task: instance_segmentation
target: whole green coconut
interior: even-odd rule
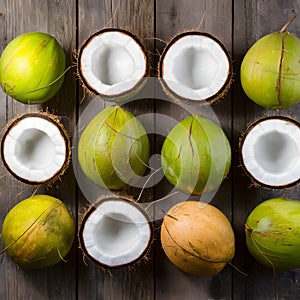
[[[63,82],[64,78],[63,74],[65,70],[66,60],[65,55],[61,47],[55,38],[48,34],[39,32],[32,32],[23,34],[15,38],[7,45],[2,54],[0,60],[0,79],[1,85],[5,93],[11,97],[25,104],[33,104],[42,103],[53,97],[59,90]]]
[[[267,200],[258,205],[249,215],[245,226],[246,240],[247,246],[251,254],[262,264],[269,268],[272,268],[284,270],[291,270],[300,267],[300,201],[282,198],[275,198],[273,199]]]
[[[25,269],[36,269],[49,267],[54,265],[61,261],[67,254],[70,250],[75,236],[75,229],[73,219],[63,202],[53,197],[45,195],[36,195],[22,201],[12,208],[6,216],[2,228],[2,235],[3,245],[8,255],[21,267]]]
[[[119,106],[109,106],[100,112],[87,126],[83,132],[78,144],[78,159],[83,172],[92,182],[106,189],[113,190],[117,190],[129,185],[136,183],[145,172],[149,157],[150,149],[149,141],[144,127],[134,115]]]
[[[178,123],[170,132],[166,138],[162,147],[161,156],[162,167],[165,175],[169,182],[184,193],[198,195],[211,191],[219,187],[229,171],[231,162],[231,150],[229,142],[222,129],[216,124],[205,117],[193,115]]]
[[[300,65],[299,61],[300,49],[300,39],[286,31],[286,27],[293,20],[290,20],[288,24],[284,26],[282,30],[265,36],[258,40],[247,52],[242,62],[240,73],[242,87],[249,98],[259,105],[267,108],[276,109],[281,109],[290,107],[296,104],[300,98]]]

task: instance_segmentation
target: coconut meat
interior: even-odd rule
[[[250,174],[258,181],[266,185],[273,186],[285,186],[299,180],[300,176],[300,129],[295,123],[282,119],[266,119],[252,128],[246,136],[243,144],[242,151],[243,163]]]
[[[80,65],[82,75],[89,86],[100,94],[110,95],[115,95],[131,89],[142,79],[146,72],[146,57],[140,45],[131,37],[122,32],[114,31],[108,31],[95,36],[89,41],[82,51]]]
[[[34,182],[43,182],[52,178],[64,165],[66,158],[66,143],[64,138],[57,125],[47,119],[38,117],[28,117],[21,120],[11,127],[3,142],[3,154],[5,162],[11,171],[18,177],[27,181]]]
[[[84,246],[88,254],[94,259],[104,266],[115,267],[129,264],[140,258],[150,244],[151,232],[150,226],[144,214],[138,208],[126,201],[113,200],[104,202],[89,216],[84,225],[82,236],[84,242]]]
[[[162,72],[162,77],[170,89],[180,96],[184,98],[201,101],[209,98],[220,91],[228,79],[230,70],[230,63],[228,58],[222,47],[214,40],[204,35],[186,35],[181,38],[172,45],[171,46],[166,53],[163,61]]]

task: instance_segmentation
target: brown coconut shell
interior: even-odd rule
[[[247,168],[244,161],[242,153],[242,149],[246,138],[250,131],[261,122],[271,119],[276,119],[281,120],[292,123],[292,124],[298,126],[296,127],[300,128],[300,124],[294,119],[292,117],[286,116],[264,116],[261,118],[259,118],[254,121],[248,125],[247,129],[245,131],[241,136],[239,142],[239,157],[240,165],[242,168],[244,172],[250,180],[252,184],[255,188],[263,187],[272,190],[276,190],[294,187],[300,183],[300,178],[297,180],[290,183],[276,186],[266,184],[262,182],[261,182],[250,173]]]
[[[68,168],[71,160],[71,150],[72,152],[71,145],[70,136],[62,124],[60,117],[43,111],[38,111],[32,112],[22,114],[17,116],[9,121],[5,127],[3,131],[3,135],[1,145],[1,155],[3,163],[6,168],[10,174],[18,180],[27,184],[31,185],[35,185],[37,186],[45,184],[47,186],[52,186],[55,182],[61,178]],[[30,118],[32,117],[36,117],[44,119],[54,124],[59,130],[65,142],[66,151],[66,155],[65,160],[61,168],[51,177],[45,181],[31,181],[21,177],[13,171],[10,167],[6,162],[4,154],[4,142],[6,137],[9,133],[12,128],[18,124],[18,123],[26,118]]]
[[[233,71],[232,62],[229,53],[223,43],[218,39],[209,33],[196,31],[187,31],[180,33],[173,37],[166,45],[160,57],[158,64],[158,76],[161,84],[164,91],[172,100],[181,102],[187,102],[190,104],[209,105],[222,99],[228,92],[233,81]],[[206,37],[218,43],[224,52],[228,60],[229,64],[229,68],[228,75],[227,79],[223,85],[217,93],[205,99],[201,100],[195,100],[183,97],[175,92],[171,89],[163,78],[164,70],[164,59],[166,54],[172,45],[176,42],[183,37],[188,35],[197,35]]]
[[[96,202],[87,207],[81,218],[80,223],[78,234],[79,247],[82,251],[84,258],[88,258],[91,262],[95,263],[97,267],[98,267],[104,271],[111,269],[117,269],[123,267],[128,267],[129,269],[134,268],[139,265],[143,262],[149,260],[151,250],[154,239],[154,230],[149,217],[145,210],[135,201],[134,201],[132,197],[124,196],[111,196],[105,195],[98,198]],[[122,265],[110,266],[102,263],[89,254],[84,241],[83,236],[83,232],[85,228],[85,224],[90,216],[102,203],[107,201],[123,201],[129,203],[139,210],[145,217],[148,222],[151,234],[149,238],[148,244],[143,253],[135,260]]]
[[[115,28],[107,27],[109,28],[104,28],[94,33],[88,37],[86,41],[82,44],[78,52],[77,59],[77,75],[79,78],[82,86],[85,92],[92,96],[99,96],[103,99],[107,101],[115,101],[120,102],[125,100],[131,97],[137,93],[143,88],[146,83],[147,77],[149,75],[150,69],[149,59],[144,47],[136,35],[124,29]],[[95,37],[107,32],[118,32],[128,36],[135,40],[135,41],[139,46],[143,54],[145,59],[146,65],[145,71],[143,77],[136,83],[134,87],[128,90],[118,94],[110,95],[100,93],[93,88],[89,84],[86,80],[83,74],[81,66],[81,57],[84,50]]]

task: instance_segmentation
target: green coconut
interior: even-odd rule
[[[273,199],[267,200],[258,205],[248,216],[245,227],[246,241],[249,251],[258,262],[269,268],[273,268],[283,270],[291,270],[300,267],[300,201],[282,198],[275,198]]]
[[[2,54],[0,60],[0,79],[1,85],[5,93],[11,97],[25,104],[33,104],[42,103],[53,97],[59,90],[63,82],[64,78],[63,74],[65,70],[66,60],[65,55],[60,45],[54,37],[48,34],[39,32],[32,32],[19,35],[15,38],[7,45]]]
[[[300,49],[300,39],[294,35],[286,31],[286,27],[293,20],[290,20],[288,24],[284,26],[281,31],[269,34],[258,40],[247,52],[242,62],[240,73],[242,86],[247,96],[257,104],[264,107],[274,109],[281,109],[290,107],[296,104],[300,98],[300,65],[299,61]]]
[[[162,147],[161,156],[162,167],[165,175],[169,182],[184,193],[191,194],[200,195],[204,193],[209,192],[219,187],[223,180],[227,175],[229,171],[231,162],[231,150],[229,142],[225,134],[221,128],[213,122],[205,117],[193,115],[179,122],[170,132],[166,138]]]
[[[9,256],[21,267],[25,269],[36,269],[49,267],[54,265],[63,260],[70,250],[74,240],[75,230],[73,219],[63,202],[53,197],[45,195],[35,195],[20,202],[9,211],[4,220],[2,228],[2,234],[3,246]]]
[[[83,132],[78,144],[78,159],[83,172],[94,183],[106,189],[113,190],[118,190],[128,185],[132,185],[137,182],[146,170],[149,157],[150,149],[149,141],[145,130],[143,126],[136,117],[129,112],[119,106],[109,106],[100,112],[87,126]]]

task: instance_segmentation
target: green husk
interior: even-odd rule
[[[300,39],[285,30],[287,26],[293,19],[292,18],[282,30],[265,36],[260,39],[249,49],[244,58],[241,67],[241,81],[243,89],[249,98],[259,105],[267,108],[276,109],[283,109],[288,108],[296,104],[300,98],[300,66],[299,62],[300,48]]]
[[[72,246],[75,234],[75,228],[73,220],[68,210],[62,201],[53,197],[45,195],[36,195],[22,201],[12,208],[6,216],[2,228],[2,238],[4,248],[9,256],[21,267],[25,269],[36,269],[49,267],[54,265],[64,259]]]
[[[255,259],[265,266],[271,269],[290,270],[297,268],[300,268],[300,238],[300,201],[282,198],[275,198],[273,199],[267,200],[258,205],[250,214],[247,219],[245,227],[246,240],[249,251]]]
[[[81,168],[87,177],[96,184],[104,188],[111,190],[117,190],[137,182],[146,170],[150,150],[149,141],[145,130],[142,124],[130,113],[119,106],[110,106],[100,112],[88,125],[84,131],[79,141],[78,148],[78,157]]]
[[[48,34],[39,32],[29,32],[18,36],[11,41],[6,47],[3,52],[0,59],[0,81],[3,89],[6,94],[19,101],[26,104],[33,104],[44,103],[54,96],[58,91],[63,83],[66,60],[63,50],[55,38]]]
[[[199,195],[216,189],[222,182],[228,173],[231,162],[231,152],[230,145],[222,129],[207,118],[196,115],[192,115],[179,123],[171,130],[164,143],[162,149],[162,158],[161,160],[164,173],[169,182],[177,188],[185,193]]]

